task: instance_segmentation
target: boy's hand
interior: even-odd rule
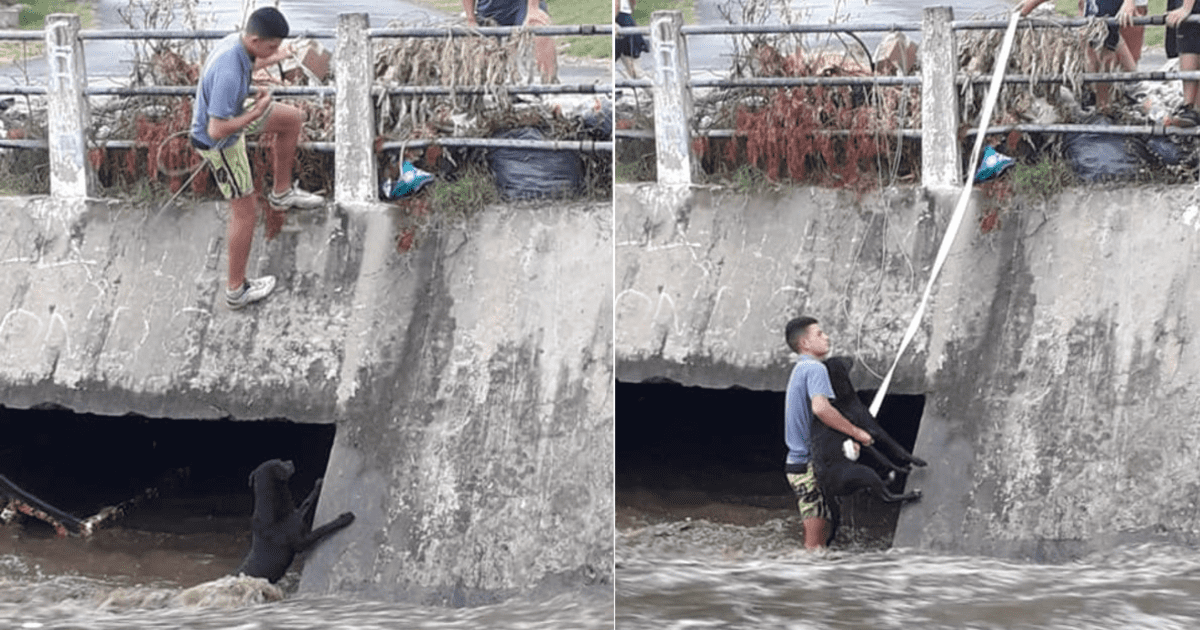
[[[525,25],[530,26],[547,26],[551,25],[550,16],[539,8],[535,11],[530,11],[527,15],[525,22]]]
[[[264,112],[271,102],[272,93],[270,89],[259,87],[254,97],[255,100],[250,110],[253,115],[251,120],[256,120]]]
[[[1176,27],[1191,13],[1190,7],[1181,7],[1168,12],[1166,15],[1165,21],[1167,26]]]
[[[1117,13],[1116,17],[1117,17],[1119,26],[1124,27],[1132,26],[1132,21],[1135,14],[1134,4],[1133,0],[1124,0],[1121,7]]]
[[[1021,16],[1028,16],[1031,11],[1046,0],[1024,0],[1021,5]]]

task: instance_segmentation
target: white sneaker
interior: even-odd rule
[[[270,205],[277,210],[285,210],[289,208],[308,209],[319,208],[325,204],[325,199],[320,196],[300,189],[295,183],[284,193],[278,194],[273,191],[268,192],[267,199]]]
[[[232,290],[226,289],[226,304],[232,310],[239,310],[249,304],[263,299],[271,293],[277,281],[274,276],[268,275],[260,278],[246,279],[240,289]]]

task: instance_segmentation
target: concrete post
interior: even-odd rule
[[[957,71],[957,51],[952,29],[953,11],[948,5],[924,8],[922,26],[921,61],[922,83],[922,180],[926,188],[958,186],[962,183],[962,162],[957,133],[959,122],[958,96],[956,83]]]
[[[371,91],[374,69],[372,44],[368,36],[369,16],[365,13],[345,13],[338,16],[337,36],[335,58],[336,95],[335,112],[336,155],[335,160],[335,201],[339,203],[369,203],[377,200],[376,183],[376,160],[374,152],[375,129],[374,110]]]
[[[657,179],[660,185],[690,185],[693,181],[693,173],[698,164],[692,159],[690,129],[693,108],[689,82],[690,68],[686,41],[682,35],[683,18],[681,11],[654,11],[651,18],[651,48],[655,63],[654,82]]]
[[[72,14],[50,14],[45,21],[45,45],[49,71],[48,94],[48,135],[51,195],[58,199],[86,199],[93,191],[93,177],[89,171],[85,131],[90,121],[89,106],[84,94],[87,79],[83,47],[78,36],[81,24],[79,16]]]

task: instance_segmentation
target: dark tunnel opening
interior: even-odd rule
[[[282,420],[254,421],[165,419],[131,416],[116,417],[81,414],[61,409],[15,409],[0,407],[0,473],[28,492],[82,520],[105,508],[138,498],[122,518],[111,525],[125,529],[182,534],[201,532],[248,532],[253,500],[247,477],[261,462],[274,458],[292,460],[297,468],[290,485],[296,503],[302,500],[325,471],[336,430],[334,425],[304,424]],[[52,535],[51,528],[37,520],[23,515],[18,525],[27,533]]]
[[[754,524],[766,519],[795,516],[795,502],[782,470],[786,452],[783,436],[784,391],[754,391],[745,388],[711,389],[660,382],[630,383],[617,381],[616,479],[619,526],[633,524],[635,517],[645,521],[680,519],[689,516],[723,520],[737,524]],[[925,402],[924,395],[887,395],[876,420],[910,453],[915,443]],[[843,526],[868,528],[876,538],[885,537],[889,545],[900,508],[860,495],[843,500]],[[859,391],[860,397],[869,405],[874,390]],[[892,483],[893,488],[903,487],[903,477]]]

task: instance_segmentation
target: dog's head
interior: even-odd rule
[[[824,362],[828,371],[831,384],[836,398],[848,400],[852,397],[857,395],[850,377],[850,372],[854,363],[853,357],[847,356],[836,356],[828,358]]]
[[[283,518],[293,510],[294,506],[288,485],[288,481],[295,471],[292,461],[273,459],[260,464],[248,477],[254,496],[254,521],[260,523],[273,523]]]
[[[261,464],[250,473],[249,480],[249,484],[251,488],[255,487],[256,480],[260,479],[264,482],[275,481],[286,483],[295,472],[295,468],[293,462],[289,460],[271,459]]]

